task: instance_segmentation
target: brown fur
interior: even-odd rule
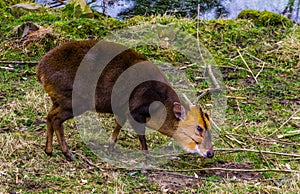
[[[92,108],[88,105],[84,105],[80,108],[80,112],[73,114],[72,101],[72,95],[74,79],[79,66],[87,52],[98,42],[93,40],[86,41],[77,41],[67,43],[55,48],[47,53],[41,60],[37,68],[37,75],[39,80],[50,97],[53,103],[53,105],[47,116],[47,139],[45,151],[49,156],[52,152],[53,133],[55,132],[63,153],[67,160],[71,160],[71,155],[67,147],[63,129],[63,122]],[[130,113],[133,119],[145,125],[137,127],[133,126],[138,134],[143,150],[147,152],[147,146],[145,136],[145,127],[149,126],[170,137],[178,137],[183,136],[178,133],[179,126],[185,126],[184,122],[181,117],[184,113],[179,98],[173,89],[169,85],[156,81],[147,81],[137,86],[131,93],[129,103],[129,108],[130,112],[126,112],[126,107],[124,103],[127,99],[123,99],[121,94],[117,106],[119,110],[120,115],[116,115],[116,127],[111,136],[111,140],[112,146],[116,141],[120,130],[125,121]],[[95,108],[98,113],[113,113],[111,103],[111,96],[113,87],[119,77],[125,70],[139,62],[146,62],[146,58],[131,49],[128,49],[118,55],[106,66],[98,80],[95,95]],[[188,136],[183,138],[177,138],[179,141],[186,142],[183,146],[193,150],[190,145],[195,146],[195,140],[201,144],[203,137],[195,131],[195,126],[200,125],[206,130],[208,130],[206,124],[210,121],[204,118],[201,110],[198,108],[187,114],[189,123],[191,129],[187,132]],[[149,108],[150,104],[155,101],[160,101],[166,108],[167,112],[166,119],[162,126],[158,126],[155,117],[159,118],[160,110],[156,110],[154,118],[150,118]],[[162,79],[166,80],[164,76],[155,65],[148,62],[145,71],[151,71],[157,78],[156,80]],[[104,42],[105,49],[114,49],[117,44]],[[87,99],[89,94],[81,94],[80,98],[83,102]],[[125,91],[127,83],[124,83],[124,88],[121,89]],[[211,144],[208,148],[204,148],[211,151]],[[129,123],[134,123],[130,118]],[[122,90],[118,93],[123,94]],[[195,119],[193,115],[197,115]]]

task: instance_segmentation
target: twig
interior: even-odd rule
[[[238,140],[234,137],[231,136],[227,134],[226,133],[225,137],[234,142],[235,142],[241,146],[241,147],[246,145],[247,144]]]
[[[196,168],[190,169],[173,170],[171,169],[152,168],[150,168],[142,169],[145,170],[155,172],[161,172],[177,176],[181,176],[189,178],[198,179],[195,177],[182,174],[174,173],[175,172],[188,172],[207,171],[219,171],[238,172],[267,172],[286,173],[300,173],[300,171],[298,170],[292,170],[274,169],[238,169],[220,168],[219,167],[213,168],[203,168],[199,167],[199,169],[196,165]],[[123,170],[125,169],[126,171],[126,168],[120,167],[116,167],[119,169]],[[110,168],[104,168],[107,170],[113,170]],[[136,170],[138,170],[137,168]]]
[[[0,69],[5,69],[3,70],[11,71],[15,69],[11,67],[6,67],[0,66]]]
[[[295,161],[300,160],[300,158],[285,158],[284,160],[284,158],[280,160],[285,161]]]
[[[274,152],[270,151],[258,150],[249,149],[241,148],[214,148],[214,151],[223,151],[240,152],[251,152],[258,153],[271,154],[284,156],[299,157],[300,157],[300,154],[294,154],[286,153]]]
[[[234,141],[240,145],[241,146],[246,144],[242,142],[231,136],[225,131],[226,135],[223,136],[232,141]],[[223,131],[220,127],[219,129],[219,127],[213,119],[210,119],[210,120],[212,124],[219,132],[219,133]],[[230,147],[234,147],[233,146],[224,140],[227,144],[229,144]]]
[[[219,133],[223,132],[224,130],[221,129],[211,117],[210,120],[210,121],[213,126],[217,129]],[[225,137],[232,141],[232,139],[228,137],[228,134],[225,130],[226,135],[224,135]],[[232,145],[228,143],[232,148],[233,146]],[[238,142],[236,143],[240,144],[238,140],[237,140]],[[236,141],[236,138],[234,138],[235,139]]]
[[[280,187],[280,185],[276,179],[274,178],[271,179],[271,180],[276,187]]]
[[[294,170],[290,170],[272,169],[239,169],[221,168],[217,167],[209,168],[203,168],[199,166],[185,162],[180,161],[183,163],[195,168],[178,170],[162,169],[157,168],[151,169],[148,170],[152,171],[160,171],[164,172],[168,171],[175,172],[184,172],[201,171],[224,171],[241,172],[273,172],[290,173],[300,173],[300,171]],[[197,178],[195,177],[194,177],[192,178]],[[181,175],[180,173],[179,175]]]
[[[257,79],[260,74],[264,69],[265,65],[265,64],[264,62],[260,70],[256,75],[255,78]]]
[[[252,70],[250,68],[245,60],[241,54],[239,50],[237,50],[237,51],[243,62],[246,66],[248,70],[254,79],[257,84],[258,82],[258,81]]]
[[[225,171],[242,172],[270,172],[287,173],[300,173],[300,171],[296,170],[292,170],[274,169],[238,169],[220,168],[199,168],[197,169],[191,169],[173,170],[169,170],[167,171],[176,172],[182,172],[199,171]],[[164,169],[162,170],[166,170],[168,169]],[[161,169],[156,169],[159,170]]]
[[[203,90],[202,94],[198,96],[197,97],[196,102],[200,101],[198,100],[200,99],[208,94],[209,94],[210,90],[211,89],[206,89],[204,90]]]
[[[168,174],[179,177],[179,176],[182,177],[193,179],[198,179],[198,178],[194,176],[184,175],[186,174],[181,174],[173,172],[168,172],[168,171],[161,169],[163,170],[156,169],[153,171],[161,172],[167,174]],[[149,170],[151,170],[150,168]]]
[[[86,157],[81,154],[74,151],[71,152],[77,155],[83,159],[87,164],[96,168],[100,170],[101,171],[105,171],[97,165],[92,162],[86,158]]]
[[[300,144],[298,143],[294,143],[283,141],[281,141],[273,139],[269,139],[256,137],[251,137],[257,140],[263,141],[272,142],[283,144],[290,145],[300,146]],[[228,134],[241,137],[246,138],[251,138],[249,137],[244,135],[232,133],[226,132]],[[237,127],[234,128],[237,129],[240,125]]]
[[[215,125],[216,129],[220,132],[223,131],[216,123],[212,118],[210,120],[214,127]]]
[[[283,123],[280,127],[275,130],[269,135],[267,136],[269,137],[275,134],[276,133],[285,125],[300,111],[300,109],[297,110]]]
[[[192,67],[196,65],[195,63],[187,65],[177,68],[180,70],[183,70],[187,68]]]
[[[300,132],[296,133],[292,133],[280,135],[277,136],[279,139],[287,137],[290,137],[300,135]]]
[[[222,90],[219,88],[210,88],[203,90],[203,93],[201,95],[197,96],[196,102],[200,101],[198,100],[210,93],[216,92],[220,92]]]
[[[22,64],[30,64],[35,65],[39,63],[40,62],[34,61],[0,61],[0,64],[19,64],[17,65]]]
[[[252,55],[248,53],[245,54],[260,62],[264,64],[268,64],[268,63]],[[270,69],[274,69],[274,67],[266,67],[264,68]]]
[[[245,71],[249,72],[248,71],[248,70],[242,67],[238,67],[238,66],[232,64],[232,66],[227,66],[221,65],[217,67],[224,68],[228,68],[233,69],[236,70],[234,69]]]
[[[295,154],[285,153],[269,151],[262,150],[258,150],[242,148],[214,148],[214,151],[220,151],[237,152],[249,152],[260,153],[269,154],[285,156],[298,157],[300,158],[300,154]],[[151,155],[149,156],[155,158],[166,157],[176,156],[179,154],[167,154],[166,155],[154,156],[156,155]]]
[[[226,96],[226,98],[240,100],[247,100],[247,97],[243,97],[233,96]]]
[[[208,67],[208,73],[212,80],[212,82],[214,86],[214,90],[220,90],[221,88],[217,80],[216,79],[216,78],[213,73],[212,68],[212,66],[210,65],[206,66]]]
[[[221,88],[212,70],[212,66],[209,64],[207,64],[203,56],[200,46],[199,29],[200,11],[200,4],[198,4],[197,12],[197,44],[199,53],[201,58],[204,63],[206,68],[207,68],[207,72],[212,81],[214,88],[210,88],[205,91],[204,93],[197,97],[196,101],[197,103],[199,99],[211,92],[218,91],[218,93],[221,89]]]
[[[295,130],[293,131],[288,131],[287,133],[291,134],[295,134],[295,133],[299,134],[300,132],[300,130]]]

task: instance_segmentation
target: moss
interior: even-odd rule
[[[253,23],[258,26],[276,26],[289,27],[293,26],[293,23],[286,17],[282,15],[277,14],[272,12],[267,11],[249,10],[244,10],[239,13],[237,18],[239,19],[243,19],[252,20]]]
[[[3,2],[5,1],[0,0],[0,10],[7,7],[7,5]]]

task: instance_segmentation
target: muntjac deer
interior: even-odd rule
[[[48,156],[52,154],[53,133],[55,132],[58,141],[62,151],[68,161],[71,161],[71,154],[68,148],[64,134],[63,123],[67,120],[93,109],[85,96],[92,95],[93,106],[95,111],[99,113],[113,113],[116,118],[116,125],[111,135],[110,140],[112,147],[116,142],[117,138],[121,128],[127,120],[138,134],[139,139],[143,151],[148,152],[145,136],[145,127],[149,127],[157,130],[164,135],[174,138],[188,152],[193,153],[197,153],[204,157],[212,158],[214,155],[210,129],[210,120],[208,114],[204,112],[199,105],[188,104],[182,103],[174,90],[170,85],[156,80],[167,80],[157,66],[150,62],[142,55],[131,49],[126,48],[106,64],[98,64],[106,67],[102,71],[96,84],[95,89],[92,94],[80,93],[77,100],[82,102],[75,112],[73,103],[74,99],[74,84],[77,72],[81,63],[85,57],[93,58],[97,58],[95,53],[88,52],[97,45],[100,57],[100,59],[95,59],[101,63],[101,57],[106,58],[105,52],[113,50],[123,46],[111,42],[91,40],[84,41],[74,41],[66,43],[51,50],[42,58],[37,68],[37,77],[45,90],[49,95],[52,101],[52,107],[47,116],[46,146],[45,151]],[[127,70],[134,66],[141,67],[146,68],[142,73],[136,72],[138,76],[144,76],[150,73],[155,77],[136,86],[130,93],[129,100],[122,96],[122,92],[127,90],[127,83],[123,83],[124,87],[118,89],[123,91],[114,91],[118,93],[115,106],[112,96],[114,87],[119,77]],[[152,103],[158,101],[163,104],[165,112],[164,121],[160,123],[158,121],[161,116],[161,109],[151,105]],[[131,76],[123,81],[135,78]],[[128,104],[124,103],[127,99]],[[114,111],[113,105],[117,111]]]

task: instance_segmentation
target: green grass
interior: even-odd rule
[[[299,168],[299,157],[243,152],[216,151],[214,159],[201,161],[197,155],[181,154],[166,163],[158,166],[162,171],[152,169],[147,171],[118,168],[98,158],[81,139],[74,120],[65,123],[65,132],[69,146],[74,152],[74,161],[68,163],[64,158],[55,137],[53,156],[49,157],[44,154],[46,116],[51,104],[50,99],[40,86],[35,75],[35,65],[23,64],[4,64],[0,62],[0,66],[12,68],[12,70],[0,69],[0,193],[16,192],[21,193],[117,193],[155,193],[175,190],[184,193],[298,193],[300,189]],[[293,131],[299,130],[299,113],[290,118],[299,108],[300,86],[299,67],[300,29],[299,25],[287,26],[256,26],[254,21],[240,20],[222,20],[200,21],[199,25],[200,41],[210,52],[221,70],[226,88],[227,106],[225,123],[221,126],[222,131],[214,130],[215,148],[240,148],[271,151],[283,153],[300,154],[300,141],[299,134],[279,138],[279,135],[286,135]],[[38,61],[50,49],[70,39],[102,38],[108,33],[118,29],[148,21],[163,24],[175,23],[185,31],[196,37],[196,21],[169,17],[136,17],[122,22],[103,17],[93,19],[77,18],[67,11],[51,11],[27,15],[15,20],[8,12],[3,9],[6,16],[0,16],[6,25],[0,25],[0,31],[4,37],[0,44],[0,61]],[[43,37],[37,41],[33,41],[24,46],[17,38],[13,39],[12,29],[26,20],[54,30],[53,36]],[[241,172],[226,176],[220,169],[211,174],[198,169],[218,163],[237,165],[236,168],[243,168],[242,163],[251,162],[254,169],[298,170],[298,172],[287,173],[267,171],[257,175]],[[158,59],[180,66],[185,58],[170,50],[149,47],[137,49],[151,59]],[[191,67],[185,72],[200,94],[208,85],[195,78],[200,75],[201,68]],[[124,131],[118,144],[138,150],[140,146],[135,135]],[[150,133],[147,137],[151,148],[165,143],[169,139],[157,133]],[[109,130],[113,128],[112,118],[106,116],[98,126]],[[205,105],[211,103],[208,95],[199,101],[208,109]],[[239,175],[255,177],[249,180],[234,178]],[[246,65],[255,75],[259,74],[256,83]],[[196,174],[201,178],[195,180],[190,178]],[[238,51],[244,58],[244,62]],[[222,172],[224,176],[217,174]]]

